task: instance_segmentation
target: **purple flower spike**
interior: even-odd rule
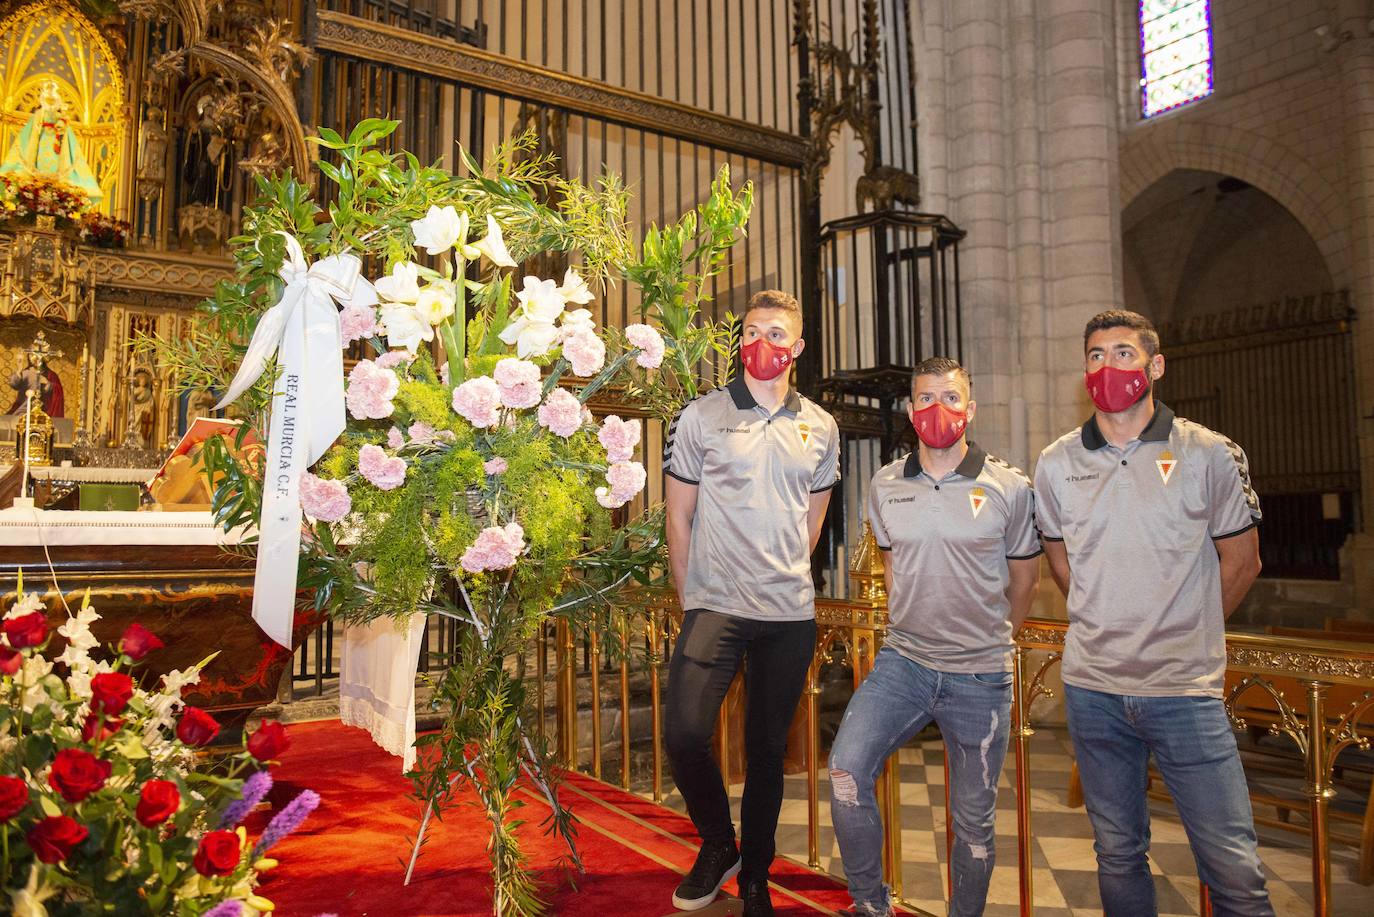
[[[231,828],[240,824],[248,815],[266,796],[272,787],[273,781],[268,771],[264,770],[255,773],[246,780],[241,791],[241,798],[230,803],[225,809],[220,821],[220,828]]]
[[[234,900],[227,900],[222,902],[203,914],[202,917],[241,917],[242,911],[242,907],[241,902]]]
[[[320,804],[320,796],[312,790],[304,790],[272,819],[254,849],[253,855],[255,859],[263,854],[280,841],[298,829],[303,822]]]

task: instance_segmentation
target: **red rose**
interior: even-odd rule
[[[40,611],[37,611],[5,620],[3,624],[3,630],[12,648],[21,649],[36,646],[42,643],[47,636],[48,628],[46,614]]]
[[[116,716],[124,710],[133,694],[133,680],[128,674],[117,672],[96,674],[91,680],[92,702],[92,710],[102,710],[110,716]]]
[[[17,673],[22,666],[23,658],[20,653],[6,646],[0,646],[0,673],[11,676]]]
[[[133,623],[125,632],[121,638],[119,645],[120,651],[134,661],[140,660],[150,652],[162,648],[166,645],[154,634],[138,623]]]
[[[59,815],[45,818],[33,826],[27,833],[26,837],[28,844],[40,861],[51,864],[65,860],[76,846],[87,839],[89,831],[67,815]]]
[[[220,726],[210,715],[200,708],[188,706],[185,711],[177,727],[177,738],[185,744],[195,747],[204,746],[213,740],[218,734]]]
[[[88,743],[104,740],[115,734],[123,726],[123,720],[110,717],[97,712],[93,712],[87,715],[82,728],[82,739]]]
[[[279,759],[281,755],[289,746],[289,740],[286,734],[286,730],[280,722],[266,722],[250,737],[247,743],[247,748],[251,755],[258,760],[264,762]]]
[[[0,822],[7,822],[26,807],[29,797],[29,791],[25,781],[17,777],[5,775],[0,777]]]
[[[226,830],[216,830],[208,833],[202,838],[193,862],[196,870],[204,876],[225,876],[234,872],[238,865],[241,857],[241,848],[239,838],[235,832]]]
[[[112,767],[111,763],[81,749],[63,749],[57,753],[50,772],[49,783],[69,802],[78,803],[104,786],[111,773]]]
[[[167,780],[151,779],[143,786],[136,810],[136,819],[146,827],[152,827],[162,823],[176,813],[180,803],[180,795],[176,784]]]

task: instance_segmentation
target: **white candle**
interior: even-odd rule
[[[25,409],[25,422],[23,442],[23,454],[20,489],[19,494],[21,498],[27,496],[27,482],[29,463],[31,420],[31,409],[33,397],[33,392],[30,387],[26,390]]]

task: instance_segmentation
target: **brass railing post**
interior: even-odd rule
[[[1328,781],[1326,730],[1324,703],[1327,685],[1319,681],[1307,681],[1308,698],[1307,747],[1307,784],[1310,806],[1314,914],[1318,917],[1328,917],[1330,906],[1330,880],[1328,814],[1329,799],[1335,794]]]
[[[663,771],[661,677],[660,667],[664,660],[663,634],[659,620],[659,609],[650,609],[646,625],[646,635],[650,646],[648,658],[650,678],[652,746],[652,798],[655,803],[663,803],[662,775]]]
[[[538,734],[541,740],[546,740],[547,735],[546,714],[547,643],[547,621],[540,621],[536,643],[536,671],[538,684],[537,695],[538,710],[537,721]]]
[[[631,738],[629,672],[630,634],[632,627],[631,618],[626,614],[621,624],[620,698],[621,714],[621,786],[628,791],[631,785]]]
[[[808,817],[807,840],[808,844],[807,863],[812,869],[820,867],[819,846],[819,787],[820,751],[818,713],[819,679],[819,664],[822,650],[819,641],[808,672],[805,693],[806,715]]]
[[[599,781],[602,777],[602,725],[601,702],[600,665],[601,661],[598,630],[594,625],[590,630],[589,637],[591,707],[592,744],[592,774]]]
[[[558,728],[558,750],[560,758],[565,767],[575,768],[578,760],[577,739],[577,718],[578,708],[576,688],[576,659],[572,628],[566,619],[559,617],[555,623],[556,661],[556,720]]]
[[[1025,648],[1017,645],[1013,653],[1013,731],[1016,783],[1019,892],[1020,910],[1022,917],[1030,917],[1033,913],[1033,844],[1031,830],[1031,805],[1029,783],[1029,738],[1035,733],[1030,725],[1024,691],[1024,664]]]

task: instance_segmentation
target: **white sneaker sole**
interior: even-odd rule
[[[736,877],[740,870],[741,861],[737,860],[735,864],[726,870],[716,887],[707,894],[701,897],[693,899],[682,898],[675,892],[672,897],[672,905],[682,911],[694,911],[707,907],[716,899],[725,883]]]

